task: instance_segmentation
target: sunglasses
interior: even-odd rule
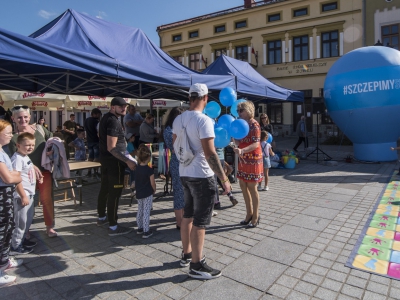
[[[19,106],[14,106],[12,109],[12,111],[16,110],[25,109],[29,109],[29,107],[25,105],[17,105]]]
[[[237,111],[240,113],[244,112],[246,110],[244,109],[238,109]]]

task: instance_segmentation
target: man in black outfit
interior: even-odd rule
[[[123,98],[119,97],[112,98],[110,111],[104,115],[100,122],[99,129],[99,140],[101,171],[101,186],[98,198],[98,213],[99,217],[97,223],[98,227],[109,223],[108,235],[113,236],[126,234],[132,231],[132,229],[119,226],[117,222],[118,218],[117,214],[119,199],[121,195],[124,184],[124,173],[127,166],[133,171],[136,167],[136,163],[127,158],[124,154],[126,150],[125,134],[119,117],[123,117],[126,113],[126,108],[127,104]]]

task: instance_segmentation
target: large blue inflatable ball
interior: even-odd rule
[[[231,107],[230,112],[233,116],[238,117],[239,117],[237,110],[238,103],[239,104],[246,101],[247,100],[242,99],[239,99],[233,103]]]
[[[216,148],[223,148],[229,145],[231,139],[229,134],[227,130],[221,127],[215,127],[214,129],[215,135],[214,144]]]
[[[229,133],[233,138],[238,140],[242,139],[248,135],[249,131],[249,126],[247,122],[245,120],[241,119],[236,119],[238,120],[233,121],[230,127]]]
[[[353,50],[342,57],[332,66],[327,75],[324,86],[324,93],[325,103],[330,116],[337,125],[353,143],[354,157],[359,160],[368,161],[392,161],[397,159],[397,151],[391,151],[389,147],[396,147],[396,142],[400,134],[400,51],[385,46],[371,46]]]
[[[268,136],[267,143],[272,143],[273,139],[273,138],[272,134],[268,133]]]
[[[231,124],[235,119],[231,115],[225,114],[221,116],[220,117],[218,120],[218,125],[228,131],[231,125]]]
[[[221,112],[221,108],[219,104],[217,102],[213,101],[209,102],[208,102],[205,108],[205,112],[209,117],[213,118],[213,119],[218,117],[219,116]]]
[[[237,94],[235,90],[229,87],[222,89],[219,95],[219,99],[222,105],[226,106],[224,107],[229,107],[235,102],[237,98]]]

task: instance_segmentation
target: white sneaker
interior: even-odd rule
[[[263,190],[261,186],[261,184],[259,184],[257,189],[258,191],[262,191]]]
[[[269,189],[269,187],[268,186],[264,186],[263,191],[268,191]]]
[[[213,210],[212,215],[213,217],[218,215],[218,213],[217,212]]]
[[[0,273],[0,288],[11,284],[15,282],[17,277],[8,275],[3,271],[5,270],[1,270]]]
[[[13,257],[9,257],[9,264],[7,268],[5,269],[7,270],[9,269],[18,267],[22,265],[23,261],[22,259],[17,259]]]

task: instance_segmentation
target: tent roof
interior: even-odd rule
[[[302,92],[288,89],[275,84],[265,78],[255,70],[249,63],[237,60],[221,54],[214,62],[203,71],[203,74],[224,75],[235,75],[237,78],[237,93],[246,96],[253,100],[275,101],[277,100],[284,101],[297,101],[304,102],[304,97]]]
[[[227,86],[235,87],[235,81],[233,76],[208,76],[185,67],[174,60],[151,42],[143,32],[139,29],[112,23],[70,10],[68,10],[54,20],[28,37],[23,36],[0,29],[0,89],[10,89],[39,92],[107,96],[112,96],[116,95],[133,98],[157,98],[161,97],[176,98],[188,97],[186,92],[179,89],[188,89],[192,83],[199,82],[207,84],[211,90],[219,90]]]

